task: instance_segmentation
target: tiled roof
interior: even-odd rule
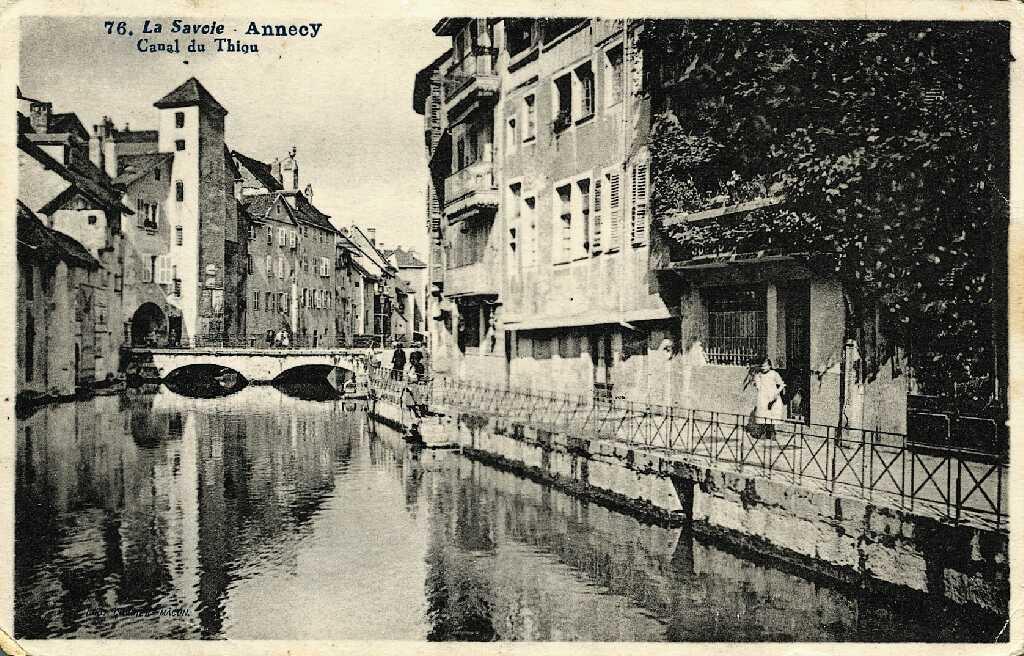
[[[47,228],[27,206],[19,200],[17,211],[17,237],[19,248],[26,248],[34,255],[45,260],[62,259],[70,264],[93,269],[99,268],[100,264],[79,242],[64,234]]]
[[[121,194],[112,186],[110,178],[87,159],[76,160],[71,168],[57,161],[23,135],[18,135],[18,147],[41,163],[44,167],[55,172],[71,184],[82,194],[105,209],[133,215],[133,211],[121,204]]]
[[[48,130],[51,133],[74,133],[86,140],[89,138],[88,132],[75,113],[60,113],[51,115]]]
[[[241,204],[252,218],[259,220],[265,219],[270,211],[273,207],[277,198],[276,194],[270,193],[265,194],[260,194],[243,196]]]
[[[195,77],[191,77],[175,89],[153,104],[158,108],[168,108],[192,106],[197,105],[221,114],[228,114],[226,110]]]
[[[154,170],[159,165],[173,159],[174,153],[157,153],[155,154],[123,155],[118,158],[119,175],[113,180],[114,184],[128,185]]]
[[[383,251],[386,258],[390,259],[394,258],[399,268],[426,268],[426,264],[417,258],[414,253],[397,246],[397,248]]]
[[[120,143],[135,143],[156,142],[160,139],[158,130],[135,130],[137,131],[124,130],[124,131],[114,131],[114,141]]]
[[[268,164],[245,155],[237,151],[232,150],[231,154],[236,163],[251,173],[253,177],[269,191],[276,191],[280,190],[284,187],[271,172],[271,166]]]
[[[284,191],[279,193],[283,196],[294,196],[296,200],[294,211],[294,217],[299,221],[332,232],[337,232],[330,220],[328,215],[324,214],[308,201],[302,193],[297,191]]]

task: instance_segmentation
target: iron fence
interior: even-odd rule
[[[413,396],[421,403],[441,409],[484,413],[538,429],[592,439],[604,439],[695,458],[769,478],[839,494],[877,500],[909,511],[928,507],[945,521],[980,523],[1006,531],[1008,464],[1005,454],[952,447],[917,444],[899,433],[761,418],[737,414],[646,403],[571,392],[540,391],[437,376],[413,383],[383,367],[371,371],[371,387],[397,404]]]

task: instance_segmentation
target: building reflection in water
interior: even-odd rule
[[[748,557],[685,530],[660,528],[448,452],[412,449],[395,431],[367,422],[360,406],[334,399],[310,400],[310,393],[251,386],[224,398],[189,399],[162,389],[158,394],[106,397],[43,408],[18,422],[16,502],[16,635],[21,637],[218,638],[501,640],[910,640],[989,639],[998,632],[998,620],[935,608],[924,614],[902,602],[811,580]]]

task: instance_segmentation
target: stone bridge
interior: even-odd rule
[[[269,382],[292,370],[308,367],[342,369],[351,373],[345,376],[365,380],[368,364],[374,360],[374,354],[370,349],[318,348],[243,348],[213,347],[209,348],[181,349],[138,348],[132,350],[132,361],[139,363],[151,363],[158,371],[161,378],[165,378],[176,371],[188,367],[205,365],[226,368],[238,373],[250,382]]]

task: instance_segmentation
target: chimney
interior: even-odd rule
[[[46,102],[33,102],[30,106],[30,123],[33,129],[37,133],[47,133],[49,129],[50,118],[52,111],[52,103]]]
[[[299,186],[299,175],[298,164],[296,158],[296,148],[293,146],[290,150],[287,158],[281,163],[281,174],[280,181],[285,185],[285,178],[288,178],[287,188],[293,190],[298,190]]]
[[[366,228],[366,233],[371,245],[376,246],[376,228]]]
[[[101,170],[105,170],[104,162],[103,141],[101,134],[99,125],[93,125],[93,133],[89,139],[89,159],[95,166]]]
[[[283,185],[283,181],[281,163],[276,156],[271,166],[271,174],[277,181]]]

